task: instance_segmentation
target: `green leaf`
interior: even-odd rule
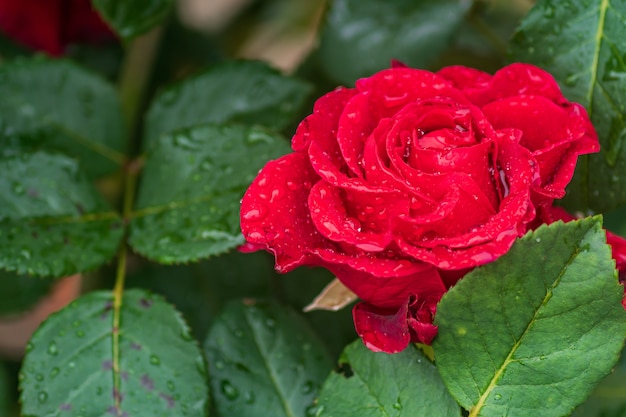
[[[473,1],[465,0],[402,0],[386,2],[375,0],[334,0],[327,14],[325,26],[322,31],[318,56],[319,63],[326,73],[337,81],[347,85],[353,85],[356,79],[370,75],[389,66],[392,59],[397,59],[413,67],[426,67],[444,51],[471,5]]]
[[[626,350],[622,351],[621,359],[614,369],[612,373],[601,382],[587,401],[577,408],[572,417],[626,417]]]
[[[109,292],[94,292],[80,298],[61,311],[52,315],[36,332],[30,341],[20,375],[22,415],[36,417],[70,414],[90,416],[125,415],[136,417],[183,416],[198,417],[207,415],[208,392],[205,364],[200,350],[178,312],[161,298],[139,290],[129,290],[124,293],[117,323],[113,294]]]
[[[239,202],[248,186],[265,163],[288,152],[288,142],[281,137],[261,128],[232,125],[224,126],[207,125],[177,132],[164,137],[159,144],[148,153],[135,210],[130,227],[130,243],[136,251],[149,258],[162,263],[175,263],[193,261],[227,251],[243,243],[243,239],[239,225]]]
[[[163,91],[155,100],[148,111],[146,125],[146,145],[151,146],[160,140],[161,136],[181,129],[203,124],[233,122],[264,125],[278,131],[284,128],[291,122],[312,89],[308,84],[300,80],[282,75],[261,62],[246,61],[224,62],[195,77],[186,80]]]
[[[8,154],[19,153],[24,149],[37,149],[42,148],[59,150],[83,161],[86,172],[90,178],[100,177],[119,169],[123,162],[126,137],[118,97],[113,87],[97,76],[82,69],[69,61],[63,60],[29,59],[6,64],[0,67],[0,153]]]
[[[470,416],[566,416],[590,394],[596,384],[608,373],[616,362],[626,334],[626,315],[621,303],[623,288],[618,284],[610,249],[605,242],[605,236],[598,217],[544,226],[518,240],[508,253],[497,261],[474,270],[453,287],[443,298],[439,304],[435,322],[439,327],[439,334],[433,345],[438,370],[451,393],[462,406],[471,410]]]
[[[47,279],[42,279],[24,275],[19,275],[9,272],[0,270],[0,316],[22,312],[27,310],[37,303],[43,297],[49,293],[55,281]]]
[[[174,4],[174,0],[92,0],[93,4],[106,21],[110,24],[117,34],[126,40],[129,40],[149,30],[163,21],[169,14]]]
[[[0,156],[0,268],[24,274],[59,277],[89,270],[101,265],[114,256],[123,234],[122,222],[118,214],[110,209],[107,204],[82,174],[76,161],[66,156],[39,152],[17,156]]]
[[[622,146],[626,138],[625,110],[626,104],[626,28],[624,21],[626,14],[626,2],[621,1],[597,0],[576,1],[570,0],[539,0],[522,22],[513,39],[511,53],[513,60],[535,64],[551,72],[559,82],[566,97],[585,106],[598,133],[601,145],[600,153],[582,157],[573,181],[569,188],[566,203],[570,209],[584,210],[591,208],[600,212],[626,204],[626,146]]]
[[[368,417],[461,416],[460,409],[443,384],[434,365],[419,351],[412,345],[400,353],[391,355],[382,352],[374,353],[366,348],[360,339],[347,346],[339,360],[339,368],[329,376],[322,388],[317,405],[315,417]]]
[[[319,387],[332,367],[331,362],[321,344],[303,319],[291,310],[274,304],[259,303],[249,299],[229,304],[211,329],[205,343],[205,351],[209,362],[211,385],[216,408],[221,416],[236,417],[263,416],[282,417],[305,417],[306,408],[310,405],[317,394]]]

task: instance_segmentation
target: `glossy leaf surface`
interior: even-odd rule
[[[68,414],[93,416],[122,415],[141,417],[163,417],[178,416],[203,417],[207,415],[208,393],[205,364],[200,350],[179,313],[161,298],[139,290],[128,290],[122,297],[120,310],[115,310],[112,292],[93,292],[77,300],[45,321],[30,341],[20,376],[22,415],[37,417]],[[115,327],[115,316],[119,313],[120,328]],[[119,331],[119,338],[113,337]]]
[[[419,351],[412,345],[400,353],[392,355],[380,352],[375,353],[367,349],[361,340],[356,340],[345,349],[339,360],[339,368],[329,376],[322,388],[315,413],[315,417],[386,417],[441,416],[452,417],[461,415],[459,407],[447,391],[434,365]]]
[[[212,390],[216,407],[220,415],[232,417],[266,416],[281,417],[305,417],[306,409],[310,406],[332,365],[321,343],[312,332],[305,321],[292,310],[273,304],[257,302],[249,299],[230,303],[215,322],[206,339],[205,350],[209,364]]]
[[[575,177],[570,185],[566,201],[569,209],[584,210],[590,208],[600,211],[609,210],[626,204],[626,84],[626,19],[626,1],[593,0],[577,1],[569,0],[539,0],[521,23],[512,41],[511,54],[513,60],[527,62],[540,66],[554,75],[567,98],[585,106],[598,133],[601,145],[601,152],[580,158]]]
[[[208,123],[221,123],[232,122],[263,125],[277,131],[282,129],[288,125],[301,107],[310,91],[310,85],[298,79],[284,76],[261,62],[245,61],[234,61],[218,65],[205,72],[166,89],[153,102],[147,114],[146,139],[146,146],[152,146],[164,135],[181,129]]]
[[[103,264],[114,256],[123,233],[123,226],[119,215],[113,211],[83,175],[76,160],[62,155],[39,151],[31,154],[25,153],[20,156],[0,156],[0,268],[22,274],[42,276],[60,277],[92,269]]]
[[[174,0],[93,0],[93,4],[117,34],[126,40],[129,40],[149,30],[165,19],[174,5]]]
[[[377,71],[389,67],[392,59],[399,60],[410,66],[421,68],[427,67],[448,45],[472,2],[465,0],[424,0],[420,1],[406,0],[384,2],[377,0],[338,0],[332,2],[321,35],[318,59],[321,66],[330,77],[345,85],[352,86],[356,79],[370,75]]]
[[[0,67],[0,139],[2,146],[0,153],[9,155],[29,149],[52,149],[64,152],[84,162],[84,170],[90,178],[100,177],[119,169],[123,163],[126,137],[118,98],[114,88],[102,79],[67,60],[30,59],[11,62]]]
[[[151,259],[164,263],[178,263],[196,260],[224,252],[244,243],[239,226],[239,203],[246,189],[258,171],[269,160],[280,156],[289,150],[288,142],[282,137],[260,128],[234,125],[226,126],[208,125],[178,132],[167,136],[148,154],[130,231],[130,243],[136,251]]]
[[[626,313],[621,304],[624,288],[617,283],[613,260],[598,218],[589,218],[580,221],[543,226],[520,239],[505,256],[468,274],[447,293],[439,304],[435,322],[439,327],[439,333],[433,345],[438,369],[451,393],[464,408],[471,410],[470,416],[566,416],[589,395],[597,383],[608,374],[618,358],[626,332]]]

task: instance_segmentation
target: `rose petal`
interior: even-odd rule
[[[578,105],[568,106],[558,106],[546,98],[535,96],[520,96],[501,100],[490,103],[482,109],[495,128],[515,128],[522,132],[520,144],[532,151],[538,163],[541,180],[541,186],[536,190],[541,194],[551,198],[562,198],[565,194],[565,188],[573,176],[578,156],[584,154],[599,151],[599,145],[597,136],[583,109],[577,109]]]
[[[396,311],[381,309],[366,303],[360,302],[353,309],[353,318],[356,332],[370,350],[376,352],[397,353],[405,349],[411,341],[411,336],[407,320],[408,310],[408,302]]]
[[[414,260],[393,258],[385,258],[383,253],[373,256],[360,253],[354,254],[347,254],[327,249],[318,249],[314,251],[320,260],[320,265],[329,270],[361,299],[366,302],[384,308],[397,308],[411,293],[423,298],[430,295],[442,294],[446,288],[442,281],[437,269],[426,263]]]
[[[287,272],[300,265],[307,264],[316,257],[309,255],[310,248],[324,247],[330,244],[315,228],[310,218],[306,203],[312,184],[320,180],[310,166],[306,155],[301,153],[292,153],[270,162],[261,170],[244,195],[241,206],[241,228],[246,240],[254,245],[261,245],[276,256],[276,269],[282,272]]]

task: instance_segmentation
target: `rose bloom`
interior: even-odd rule
[[[564,196],[566,187],[573,175],[578,155],[599,151],[598,138],[583,106],[565,100],[551,74],[528,64],[511,64],[493,75],[457,65],[435,73],[398,65],[357,81],[355,88],[340,88],[317,99],[313,113],[301,122],[291,142],[294,152],[266,164],[241,200],[241,228],[250,248],[267,250],[275,254],[277,271],[285,273],[301,265],[324,266],[362,300],[352,310],[356,331],[370,349],[392,353],[403,350],[410,342],[430,343],[438,331],[432,323],[437,303],[445,291],[472,268],[495,260],[508,251],[517,238],[540,223],[549,221],[553,200]]]
[[[46,52],[51,55],[58,56],[64,53],[66,45],[76,42],[97,42],[109,39],[114,35],[92,7],[90,0],[0,0],[0,32],[29,48]]]

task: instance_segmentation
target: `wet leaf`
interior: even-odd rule
[[[322,345],[302,318],[292,310],[273,304],[245,300],[230,303],[216,321],[209,333],[205,343],[205,348],[210,370],[210,381],[216,407],[220,415],[231,417],[267,416],[280,417],[305,417],[307,408],[318,393],[319,387],[333,366]]]
[[[349,86],[354,84],[356,79],[370,75],[377,71],[389,67],[392,59],[397,59],[412,67],[424,68],[442,53],[449,44],[454,34],[472,3],[468,0],[401,0],[386,2],[375,0],[336,0],[331,3],[321,35],[318,61],[327,74],[337,81]]]
[[[471,409],[470,416],[538,416],[566,416],[589,395],[597,383],[610,372],[618,358],[626,332],[626,313],[621,304],[623,288],[618,284],[610,249],[605,242],[605,235],[598,217],[579,221],[543,226],[520,239],[505,256],[468,274],[445,295],[439,304],[435,322],[439,327],[439,333],[433,345],[438,370],[451,393],[464,408]]]
[[[313,301],[304,308],[305,312],[316,310],[323,310],[336,311],[341,309],[353,302],[359,298],[336,278],[331,283],[329,283]]]
[[[55,282],[49,279],[44,279],[23,275],[18,275],[14,273],[0,270],[0,316],[13,314],[25,311],[32,307],[43,297],[50,292],[52,286]]]
[[[174,0],[92,0],[94,5],[99,12],[120,37],[126,40],[129,40],[149,30],[163,21],[169,14],[174,4]]]
[[[282,75],[261,62],[237,61],[220,64],[203,73],[168,88],[155,99],[148,112],[146,123],[146,146],[152,146],[164,135],[181,129],[203,124],[233,122],[262,125],[278,131],[287,126],[299,110],[311,89],[308,84],[300,80]]]
[[[620,360],[610,375],[603,380],[596,388],[591,396],[582,405],[577,408],[572,417],[626,417],[626,350],[623,350]]]
[[[109,292],[94,292],[82,297],[48,319],[36,332],[30,341],[20,375],[22,414],[34,417],[69,414],[90,416],[123,415],[138,417],[164,417],[177,416],[202,417],[207,415],[208,392],[205,364],[200,350],[178,312],[160,297],[138,290],[129,290],[124,293],[119,311],[119,329],[115,323],[116,310],[113,306],[113,294]]]
[[[512,41],[511,56],[513,60],[535,64],[551,72],[559,83],[566,97],[585,106],[598,133],[601,145],[600,153],[580,157],[576,174],[568,189],[566,203],[570,209],[585,210],[589,208],[600,211],[605,211],[626,204],[626,124],[625,120],[626,98],[626,27],[625,23],[626,3],[622,1],[596,0],[577,1],[569,0],[539,0],[521,23]]]
[[[61,155],[39,151],[31,154],[25,153],[19,156],[0,156],[0,268],[22,274],[57,277],[69,275],[98,267],[113,257],[123,234],[123,226],[119,215],[113,211],[83,175],[74,159]]]
[[[339,366],[328,378],[322,388],[314,415],[318,417],[381,417],[444,416],[449,417],[460,416],[460,408],[446,390],[436,369],[425,356],[412,345],[400,353],[391,355],[381,352],[372,352],[365,347],[360,339],[347,346],[339,360]]]
[[[0,154],[6,155],[19,154],[25,149],[48,149],[59,150],[83,161],[85,171],[90,178],[100,177],[119,169],[123,162],[126,137],[118,97],[113,87],[95,75],[66,60],[52,60],[37,58],[12,62],[0,66]]]
[[[148,155],[130,228],[130,243],[136,251],[149,258],[165,264],[192,261],[228,251],[244,242],[239,226],[239,203],[245,191],[258,172],[268,160],[278,157],[289,151],[288,142],[281,137],[261,128],[232,125],[226,126],[207,125],[174,133],[163,137],[159,144]],[[284,190],[269,190],[273,198],[279,198],[284,194]]]

